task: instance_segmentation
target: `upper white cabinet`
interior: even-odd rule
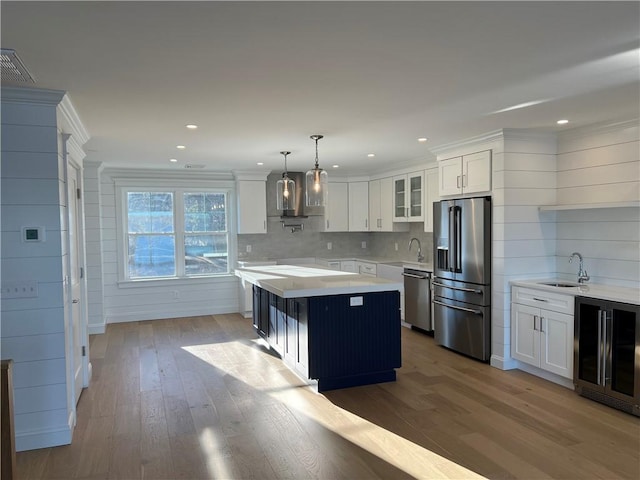
[[[409,225],[404,223],[394,223],[393,218],[393,180],[390,176],[377,180],[369,181],[369,230],[381,232],[404,231],[409,231]]]
[[[266,182],[254,180],[241,180],[236,182],[238,213],[238,234],[260,234],[267,233],[266,192]]]
[[[420,171],[404,175],[393,176],[393,222],[416,222],[424,220],[424,172]]]
[[[569,379],[573,379],[573,362],[574,320],[573,316],[574,296],[557,294],[539,290],[513,286],[512,292],[511,321],[511,356],[518,360]]]
[[[349,202],[348,191],[348,183],[329,183],[329,189],[327,197],[327,204],[325,207],[325,212],[324,231],[331,232],[345,232],[349,230],[348,202]]]
[[[491,191],[491,150],[484,151],[443,160],[439,162],[439,196],[446,196],[487,192]]]
[[[433,232],[433,203],[439,201],[438,176],[438,168],[432,168],[424,171],[425,186],[424,227],[424,232]]]
[[[363,181],[361,182],[350,182],[348,185],[348,231],[369,231],[369,181]]]

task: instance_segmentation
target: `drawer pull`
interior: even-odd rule
[[[533,301],[534,300],[542,302],[547,302],[550,300],[545,299],[541,299],[536,297],[533,297]]]

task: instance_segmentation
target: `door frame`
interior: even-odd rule
[[[69,216],[71,215],[69,194],[70,168],[78,171],[77,188],[83,193],[83,165],[84,153],[79,145],[70,134],[62,133],[62,143],[65,192],[65,203],[67,207],[67,232],[65,240],[68,254],[66,260],[66,267],[68,274],[64,277],[65,287],[65,305],[66,339],[65,354],[67,361],[68,382],[67,383],[68,405],[75,419],[76,413],[75,389],[74,380],[76,367],[74,363],[73,340],[73,327],[74,323],[72,306],[73,294],[70,281],[71,258],[70,260],[71,245]],[[80,345],[85,347],[84,354],[81,358],[82,366],[82,388],[89,387],[92,373],[92,367],[89,359],[88,316],[86,272],[86,259],[84,213],[84,201],[81,193],[81,197],[77,202],[77,214],[76,223],[77,227],[78,261],[78,267],[82,269],[83,273],[80,278],[80,318],[78,322],[80,326],[79,339]]]

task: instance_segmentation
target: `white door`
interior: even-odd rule
[[[74,384],[74,390],[75,402],[78,402],[84,382],[82,349],[84,336],[82,310],[82,294],[81,281],[82,277],[80,257],[80,240],[81,236],[79,216],[80,212],[78,202],[79,170],[69,163],[68,170],[68,200],[69,232],[70,290],[72,299],[71,308],[72,350]]]

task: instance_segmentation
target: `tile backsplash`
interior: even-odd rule
[[[417,249],[415,244],[410,253],[408,249],[409,240],[414,236],[420,240],[423,254],[428,262],[432,259],[433,251],[432,233],[424,231],[423,223],[411,223],[409,232],[320,232],[319,229],[324,217],[311,216],[300,220],[287,220],[287,223],[304,223],[304,230],[292,233],[290,228],[283,229],[280,217],[268,217],[267,234],[250,234],[238,235],[238,260],[259,260],[301,257],[336,258],[363,257],[372,257],[396,261],[417,260]],[[329,243],[331,243],[331,250],[327,249]]]

